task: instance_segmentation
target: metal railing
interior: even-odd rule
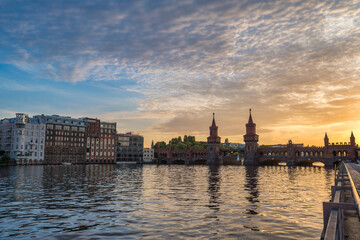
[[[351,174],[349,174],[348,168],[346,164],[342,163],[336,178],[335,181],[335,186],[331,187],[332,198],[331,202],[323,202],[323,213],[324,227],[321,239],[328,240],[344,240],[344,210],[358,210],[358,204],[354,203],[345,203],[344,192],[345,191],[351,190],[354,198],[359,197],[358,193],[353,191],[355,190],[352,187],[344,186],[344,182],[349,181],[351,182]]]

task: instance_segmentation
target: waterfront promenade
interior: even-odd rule
[[[323,202],[323,209],[324,227],[321,239],[329,240],[334,239],[360,239],[360,223],[359,219],[360,191],[360,165],[353,163],[342,163],[335,180],[335,185],[331,189],[332,197],[331,202]]]

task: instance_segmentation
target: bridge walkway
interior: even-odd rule
[[[340,168],[335,181],[335,186],[332,186],[332,197],[331,202],[324,202],[324,230],[321,239],[329,240],[330,239],[345,239],[349,240],[356,239],[360,239],[360,225],[358,208],[360,203],[359,192],[360,194],[360,165],[349,163],[343,163]]]

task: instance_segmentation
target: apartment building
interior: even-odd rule
[[[129,132],[130,133],[117,134],[116,141],[117,141],[116,146],[116,161],[119,162],[142,162],[143,160],[143,148],[144,140],[143,136]]]
[[[146,163],[152,163],[154,158],[154,149],[148,148],[144,148],[143,151],[143,162]]]
[[[35,118],[30,118],[27,114],[23,113],[16,113],[16,118],[7,118],[0,120],[0,150],[5,152],[10,158],[18,164],[44,164],[45,133],[45,123]]]
[[[81,164],[85,163],[86,153],[85,141],[86,125],[86,121],[82,119],[77,119],[66,116],[52,115],[38,115],[33,117],[46,124],[45,151],[45,156],[44,160],[46,164],[59,164],[64,163]]]

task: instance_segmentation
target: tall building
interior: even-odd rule
[[[100,138],[100,163],[116,163],[116,123],[102,122],[100,122],[100,127],[101,133]]]
[[[17,113],[15,118],[4,119],[0,120],[0,150],[5,152],[11,159],[16,161],[17,164],[44,164],[45,128],[45,123],[35,118],[30,118],[27,114],[21,113]]]
[[[244,165],[257,165],[258,163],[258,159],[259,155],[257,151],[258,147],[258,143],[259,137],[256,133],[256,125],[253,121],[251,113],[251,108],[249,111],[249,119],[247,124],[246,125],[246,133],[244,136],[245,148],[244,161]]]
[[[219,146],[221,141],[221,139],[218,135],[218,126],[216,126],[214,112],[213,114],[213,119],[212,124],[209,128],[210,130],[210,135],[207,139],[208,145],[208,149],[207,164],[211,164],[209,165],[216,164],[222,164],[222,160],[219,158],[220,150]]]
[[[144,140],[143,136],[135,134],[130,133],[121,134],[117,134],[116,139],[117,143],[116,152],[116,161],[119,162],[142,162],[143,160],[143,148]]]
[[[115,144],[116,136],[116,123],[101,122],[99,119],[91,118],[82,118],[87,122],[86,133],[86,163],[116,163],[115,152],[116,142]]]
[[[45,152],[45,158],[44,160],[46,164],[57,164],[66,163],[81,164],[85,163],[86,155],[85,139],[86,127],[86,121],[83,119],[76,119],[74,118],[56,115],[38,115],[33,117],[46,124]]]
[[[86,122],[87,123],[86,132],[86,163],[98,163],[100,162],[99,155],[99,151],[100,147],[99,143],[100,139],[100,121],[99,119],[89,118],[83,118]]]

